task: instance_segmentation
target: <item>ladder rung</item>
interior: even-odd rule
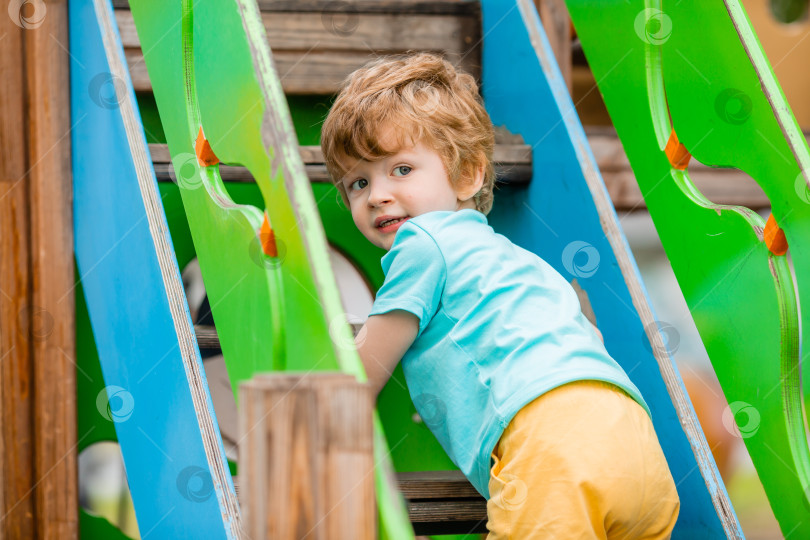
[[[406,500],[410,520],[416,535],[469,534],[486,533],[487,511],[487,502],[473,487],[460,471],[434,471],[402,472],[396,473],[399,488]],[[234,476],[233,480],[238,495],[239,491],[238,478]]]
[[[532,153],[530,145],[514,144],[503,144],[495,146],[493,158],[495,165],[496,174],[498,182],[513,184],[526,184],[530,182],[532,173]],[[311,182],[331,182],[319,146],[302,146],[300,152],[307,174]],[[156,175],[158,181],[172,181],[169,169],[171,160],[167,145],[163,144],[150,144],[149,149],[151,154]],[[223,181],[238,182],[253,182],[253,178],[247,168],[220,164],[220,173]]]

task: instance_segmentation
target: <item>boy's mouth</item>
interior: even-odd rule
[[[397,218],[388,216],[384,216],[378,219],[375,224],[378,229],[382,232],[386,233],[391,232],[399,228],[400,225],[406,221],[409,217],[399,217]]]

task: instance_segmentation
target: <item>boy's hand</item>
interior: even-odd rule
[[[416,338],[419,327],[419,319],[412,313],[400,310],[395,310],[384,314],[370,316],[355,338],[357,349],[365,368],[366,374],[374,392],[375,399],[390,377],[397,364]]]

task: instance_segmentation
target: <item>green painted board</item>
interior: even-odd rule
[[[807,185],[810,162],[807,146],[741,6],[737,1],[623,2],[568,0],[568,6],[583,47],[669,259],[730,406],[726,415],[734,417],[784,535],[810,538],[810,506],[807,493],[810,468],[802,406],[799,321],[808,329],[810,301],[806,300],[800,314],[796,294],[810,300],[810,208]],[[776,222],[785,230],[798,281],[794,284],[786,257],[772,255],[763,241],[764,220],[750,209],[711,203],[695,188],[687,172],[672,167],[664,151],[673,126],[681,142],[702,164],[737,167],[751,175],[769,197]]]
[[[256,2],[235,2],[212,0],[195,5],[152,1],[131,2],[131,8],[175,170],[183,171],[178,184],[233,388],[259,371],[279,370],[339,369],[366,380],[340,302],[329,263],[324,232],[299,153],[287,106],[265,37]],[[255,206],[235,204],[222,181],[217,166],[198,166],[193,144],[201,126],[220,162],[243,165],[251,172],[261,191],[266,213],[277,238],[278,256],[264,256],[258,235],[264,212]],[[412,531],[402,498],[393,484],[390,460],[380,422],[375,414],[375,474],[382,538],[412,538]]]

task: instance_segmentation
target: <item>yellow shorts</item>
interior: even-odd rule
[[[665,539],[670,537],[679,512],[679,500],[676,488],[650,419],[644,409],[621,389],[608,383],[587,380],[574,382],[555,388],[524,406],[509,423],[492,453],[493,464],[489,481],[490,498],[487,504],[489,540],[520,539]]]

